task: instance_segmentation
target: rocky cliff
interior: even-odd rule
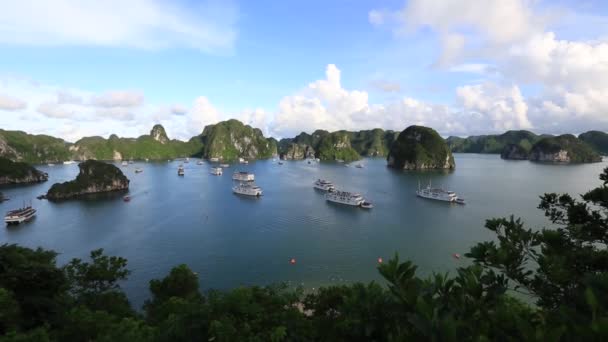
[[[244,124],[237,120],[229,120],[206,126],[199,138],[204,147],[202,156],[206,158],[219,158],[223,160],[235,160],[239,158],[252,159],[261,159],[270,158],[277,155],[277,141],[272,138],[265,138],[261,130]]]
[[[511,160],[527,160],[529,157],[529,150],[519,145],[515,144],[509,144],[504,147],[502,152],[501,153],[501,157],[502,159]]]
[[[20,162],[14,162],[6,158],[0,157],[0,185],[7,184],[15,184],[36,183],[46,181],[48,180],[48,174],[40,171],[26,163]]]
[[[597,162],[601,161],[601,156],[588,145],[571,134],[566,134],[561,136],[546,138],[542,139],[533,146],[530,153],[529,159],[533,161],[563,163],[584,163]]]
[[[454,159],[450,150],[444,139],[434,130],[430,128],[421,126],[410,126],[400,133],[397,139],[391,148],[387,158],[388,166],[400,169],[412,170],[433,169],[455,169],[455,164]]]
[[[125,190],[129,189],[129,181],[119,168],[111,164],[93,160],[88,160],[79,164],[79,173],[74,180],[67,182],[54,184],[49,190],[46,196],[49,200],[63,200],[78,197],[83,195]]]
[[[192,139],[187,142],[176,140],[170,140],[167,135],[162,125],[155,125],[149,135],[143,135],[137,138],[120,138],[114,134],[107,139],[100,137],[85,137],[76,142],[70,149],[73,159],[78,160],[86,160],[90,159],[101,160],[129,160],[134,159],[141,160],[145,159],[158,160],[164,160],[179,157],[187,157],[196,155],[201,153],[203,146],[199,139]]]
[[[16,161],[22,161],[28,163],[41,163],[58,162],[70,159],[70,155],[69,148],[70,144],[63,140],[46,135],[33,135],[20,131],[8,131],[0,129],[0,156]]]
[[[281,158],[287,160],[300,160],[310,158],[315,158],[315,150],[310,146],[305,144],[289,143],[284,149],[283,153],[281,153]]]

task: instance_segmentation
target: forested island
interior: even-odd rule
[[[119,168],[111,164],[93,160],[88,160],[79,164],[79,173],[74,180],[62,183],[57,183],[53,184],[46,194],[46,198],[50,200],[64,200],[78,197],[86,195],[119,191],[128,190],[129,186],[129,181]]]
[[[99,136],[82,138],[74,143],[44,135],[31,135],[24,132],[0,130],[0,156],[16,161],[22,161],[34,164],[39,163],[54,163],[70,160],[163,160],[188,157],[216,158],[227,161],[233,161],[242,158],[251,160],[271,158],[277,156],[287,160],[299,160],[309,158],[318,158],[325,161],[343,160],[347,162],[358,160],[364,157],[387,157],[400,132],[376,128],[371,130],[351,131],[342,130],[333,132],[318,129],[310,134],[303,132],[292,138],[284,138],[278,141],[271,137],[265,137],[261,130],[232,119],[206,126],[200,134],[184,141],[169,138],[164,128],[160,125],[155,125],[149,133],[136,138],[123,138],[112,134],[107,139]],[[543,140],[557,137],[549,135],[538,135],[532,132],[523,130],[513,130],[497,135],[472,136],[465,138],[451,136],[444,140],[452,153],[477,153],[500,154],[505,159],[530,159],[533,147]],[[608,134],[597,131],[589,131],[571,139],[557,139],[563,143],[567,140],[572,140],[569,146],[588,146],[596,153],[604,155],[608,153]],[[595,156],[577,154],[584,149],[577,147],[569,150],[569,162],[585,162],[598,160]],[[543,145],[539,145],[537,152],[542,150]]]
[[[608,264],[607,260],[608,210],[608,167],[600,177],[603,183],[578,199],[566,194],[544,194],[539,207],[555,228],[532,229],[514,217],[488,219],[485,226],[497,239],[478,243],[465,255],[470,261],[455,272],[421,277],[415,265],[396,256],[379,264],[378,271],[385,280],[385,286],[375,282],[327,286],[308,292],[283,285],[257,286],[240,286],[230,290],[201,290],[205,285],[205,274],[198,275],[185,265],[178,265],[164,278],[151,280],[149,286],[150,296],[140,312],[133,308],[121,286],[130,274],[127,259],[106,255],[102,249],[92,251],[88,260],[74,259],[64,265],[57,265],[57,251],[4,244],[0,248],[0,341],[302,341],[600,341],[608,339]]]
[[[387,160],[388,166],[394,168],[410,170],[439,169],[455,169],[455,164],[453,155],[445,141],[436,131],[430,128],[421,126],[410,126],[400,133],[395,143],[392,144]]]
[[[0,185],[9,184],[22,184],[42,182],[48,180],[48,175],[26,163],[20,162],[15,162],[3,157],[0,157]]]

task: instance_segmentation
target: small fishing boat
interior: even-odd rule
[[[123,201],[125,202],[129,202],[131,199],[131,197],[127,195],[123,197]]]
[[[123,166],[128,166],[128,162],[126,161],[124,161],[120,164]]]
[[[189,163],[189,158],[185,158],[184,163]]]
[[[133,160],[129,160],[128,163],[128,164],[132,164],[135,162]]]
[[[143,172],[143,169],[139,168],[136,168],[134,172],[136,173],[140,173]]]
[[[356,164],[355,167],[358,168],[363,168],[365,167],[361,164]]]
[[[278,164],[278,165],[282,165],[285,163],[283,161],[279,161]]]
[[[30,220],[34,217],[36,213],[36,208],[35,210],[31,205],[25,206],[21,208],[7,212],[4,219],[7,225],[15,224],[19,224]]]
[[[215,157],[213,157],[208,159],[212,162],[218,162],[219,160],[219,158]]]
[[[181,167],[179,167],[177,172],[178,176],[183,176],[185,175],[185,171],[183,167],[179,166]]]
[[[220,164],[219,166],[223,168],[227,168],[231,166],[228,164]]]
[[[55,166],[55,164],[51,163],[46,164],[50,167]]]
[[[219,168],[211,168],[210,174],[211,173],[213,175],[218,175],[218,176],[223,174],[223,171],[221,167],[217,167]]]
[[[76,162],[72,160],[68,160],[70,161],[64,161],[63,164],[66,165],[74,164]]]
[[[366,201],[363,201],[360,205],[360,207],[366,209],[370,209],[374,208],[374,206],[371,202],[364,200]]]
[[[200,159],[197,163],[197,165],[203,165],[203,161],[201,160]]]

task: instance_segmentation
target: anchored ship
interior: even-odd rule
[[[36,213],[36,209],[31,206],[25,206],[22,208],[14,210],[7,212],[4,219],[7,225],[14,224],[18,224],[23,222],[28,221],[34,217]]]
[[[236,194],[244,195],[249,196],[253,196],[257,197],[262,196],[262,189],[258,186],[252,183],[240,183],[237,185],[233,186],[232,190]]]
[[[253,173],[239,171],[233,173],[232,179],[236,181],[242,181],[247,182],[254,181],[255,179],[255,177]]]
[[[325,191],[329,191],[330,192],[335,190],[335,186],[330,182],[326,180],[321,179],[317,179],[313,184],[314,188]]]
[[[419,188],[416,192],[417,196],[428,199],[447,202],[462,204],[466,203],[463,198],[459,198],[455,192],[447,190],[440,188],[433,188],[430,181],[426,188],[421,188],[419,183]]]
[[[222,175],[223,171],[222,168],[218,167],[219,168],[211,168],[210,174],[211,173],[213,175]]]

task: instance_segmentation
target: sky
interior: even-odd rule
[[[413,124],[430,126],[444,136],[500,133],[510,129],[525,129],[540,133],[580,133],[591,129],[608,131],[608,5],[602,0],[500,0],[316,1],[158,0],[102,1],[80,0],[0,0],[0,128],[57,136],[73,142],[84,136],[116,134],[132,138],[149,132],[153,124],[162,123],[171,138],[187,139],[202,132],[204,126],[234,117],[277,138],[292,137],[303,131],[382,128],[400,131]]]

